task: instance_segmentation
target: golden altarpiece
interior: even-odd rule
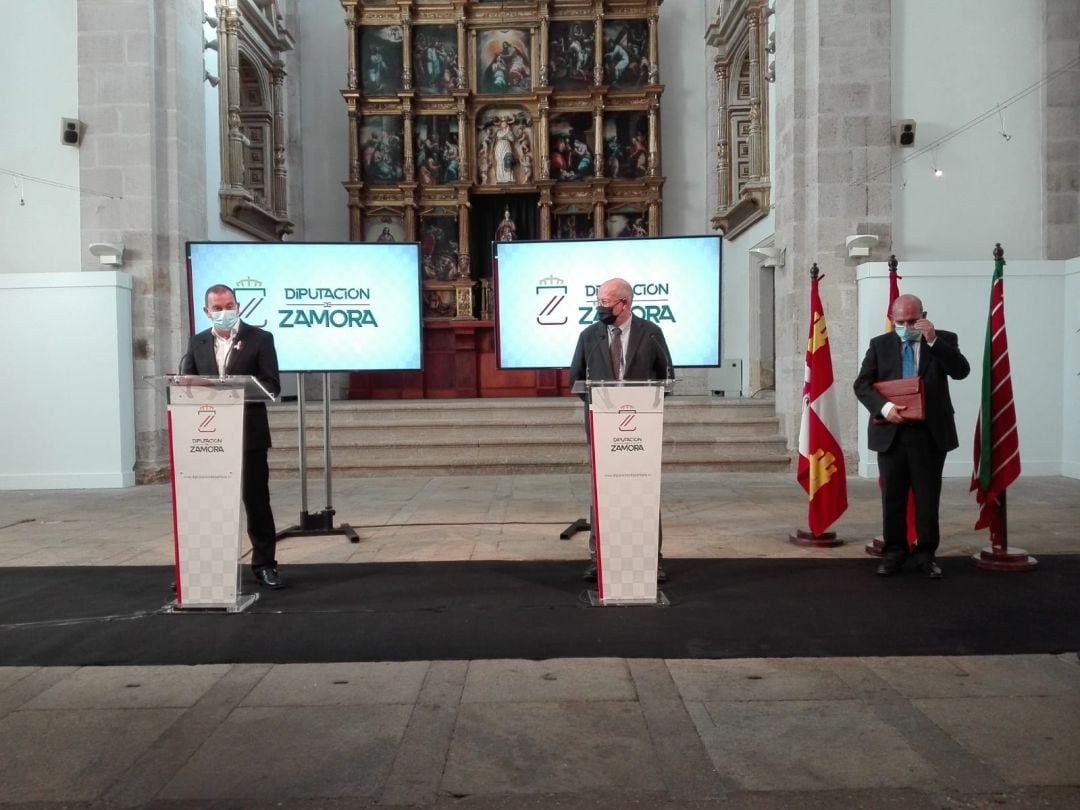
[[[660,0],[342,0],[348,39],[347,87],[342,92],[348,119],[349,157],[347,189],[350,241],[419,241],[424,275],[425,373],[353,375],[350,391],[356,397],[442,397],[551,395],[565,392],[564,372],[500,372],[496,369],[492,320],[491,242],[528,239],[629,238],[661,234],[660,100],[658,30]]]

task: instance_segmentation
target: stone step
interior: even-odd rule
[[[588,464],[583,425],[583,405],[575,398],[544,399],[371,401],[331,402],[332,462],[335,474],[350,476],[587,472]],[[663,461],[666,469],[692,471],[715,470],[772,471],[790,469],[791,458],[771,401],[698,397],[670,397],[665,404]],[[269,456],[274,475],[294,475],[298,465],[296,405],[272,406],[270,415],[274,446]],[[305,411],[308,470],[322,469],[322,403],[310,403]]]
[[[584,437],[583,417],[578,413],[572,421],[520,423],[455,424],[377,423],[341,425],[332,420],[332,440],[334,445],[375,447],[417,442],[428,444],[442,440],[461,444],[503,442],[541,434],[547,439],[568,442],[582,441]],[[774,418],[734,419],[721,422],[683,421],[665,418],[664,433],[682,440],[710,440],[720,435],[731,438],[770,438],[778,436],[778,420]],[[287,427],[275,427],[273,433],[274,447],[297,448],[298,434],[296,425]],[[314,449],[322,447],[323,435],[320,418],[317,428],[307,423],[305,430],[308,449]]]

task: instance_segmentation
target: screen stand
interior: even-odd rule
[[[329,374],[323,371],[323,404],[324,484],[326,499],[326,507],[318,513],[308,512],[306,445],[305,414],[306,399],[303,373],[297,373],[297,382],[299,449],[299,466],[301,487],[300,523],[278,533],[278,538],[343,534],[353,543],[359,543],[359,537],[349,524],[339,524],[336,528],[333,523],[335,511],[332,505],[331,468],[331,420]]]
[[[591,527],[588,520],[584,518],[578,518],[559,534],[560,540],[569,540],[576,533],[580,531],[589,531]]]

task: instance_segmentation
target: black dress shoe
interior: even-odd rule
[[[594,561],[588,565],[583,574],[583,580],[589,582],[597,582],[597,567]]]
[[[658,561],[656,572],[656,579],[657,583],[666,583],[668,580],[668,576],[662,565]]]
[[[275,569],[267,567],[259,569],[254,572],[254,576],[261,587],[272,589],[280,589],[285,587],[285,582],[283,578],[279,576]]]
[[[895,561],[883,561],[878,566],[875,573],[880,576],[893,576],[901,573],[902,563]]]
[[[921,565],[921,570],[931,579],[941,579],[943,576],[941,569],[935,561],[932,560]]]

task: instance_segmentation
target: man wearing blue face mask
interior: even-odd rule
[[[906,507],[909,489],[914,495],[918,542],[912,554],[917,567],[932,579],[942,578],[935,557],[939,542],[939,507],[943,468],[947,453],[959,445],[947,379],[964,379],[970,372],[969,363],[960,351],[955,333],[938,330],[927,318],[919,297],[901,294],[893,303],[891,317],[896,332],[873,337],[853,387],[856,395],[869,412],[868,449],[876,451],[882,487],[884,557],[876,572],[882,576],[899,574],[909,554],[906,535]],[[910,377],[919,377],[925,395],[925,420],[906,419],[904,406],[893,403],[874,388],[874,383]]]
[[[188,350],[181,362],[180,373],[209,376],[240,375],[254,376],[273,395],[280,393],[278,362],[272,334],[241,321],[234,291],[225,284],[210,286],[205,294],[204,312],[214,326],[192,336]],[[260,586],[272,589],[284,587],[284,580],[279,576],[275,557],[276,529],[270,501],[267,452],[272,443],[265,404],[248,402],[244,410],[244,453],[242,479],[242,497],[247,517],[248,532],[252,547],[251,567]]]

